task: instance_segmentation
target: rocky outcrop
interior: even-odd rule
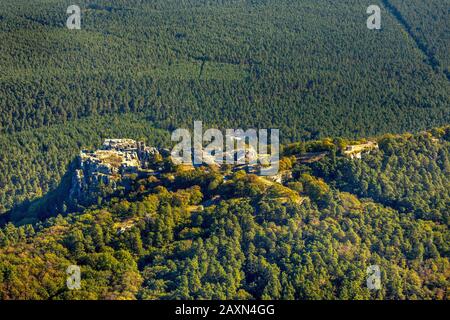
[[[378,143],[370,141],[368,142],[363,144],[353,145],[349,145],[343,152],[344,155],[351,158],[352,159],[361,159],[363,154],[367,154],[371,152],[379,149]]]
[[[93,151],[81,151],[78,160],[78,165],[73,176],[70,192],[70,198],[74,199],[85,198],[87,194],[98,189],[100,185],[107,186],[114,190],[120,185],[124,177],[131,174],[138,174],[147,169],[155,157],[159,153],[157,149],[152,147],[148,147],[142,142],[137,142],[131,139],[106,139],[100,149]]]

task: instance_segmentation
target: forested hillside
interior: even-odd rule
[[[280,128],[282,142],[308,140],[328,136],[363,137],[388,132],[416,131],[450,123],[450,85],[444,74],[448,42],[448,22],[445,18],[446,1],[416,2],[412,6],[402,1],[384,1],[398,9],[398,17],[392,9],[382,8],[383,28],[379,31],[368,30],[365,25],[368,2],[360,0],[333,1],[329,0],[205,1],[148,0],[144,1],[78,1],[82,11],[82,30],[65,29],[67,1],[48,0],[28,1],[24,0],[10,1],[0,0],[0,179],[0,214],[23,202],[37,198],[56,188],[78,148],[95,146],[106,136],[146,137],[151,144],[167,133],[156,133],[152,128],[171,130],[179,126],[191,127],[194,120],[203,120],[205,125],[226,128],[249,127]]]
[[[382,30],[367,29],[367,0],[76,0],[81,9],[81,30],[68,30],[66,10],[73,0],[0,0],[0,299],[450,299],[450,115],[449,0],[380,0]],[[96,150],[106,138],[129,138],[160,148],[171,148],[170,133],[177,128],[192,128],[193,121],[203,121],[205,128],[280,128],[281,139],[280,182],[226,166],[177,167],[161,152],[151,159],[146,175],[128,174],[124,185],[100,182],[86,192],[86,202],[71,199],[70,188],[80,172],[74,168],[81,150]],[[81,290],[68,290],[66,268],[72,264],[81,267]],[[381,269],[381,290],[368,290],[366,268],[375,265]],[[351,154],[352,147],[369,145],[371,149]]]
[[[93,116],[85,119],[35,130],[29,130],[14,134],[0,135],[0,215],[13,207],[43,196],[47,193],[56,189],[67,170],[70,163],[83,148],[88,149],[98,147],[105,138],[125,136],[145,141],[150,145],[154,145],[160,147],[169,145],[170,135],[165,131],[154,129],[152,123],[146,120],[143,114],[117,116]]]
[[[449,299],[450,237],[448,220],[450,127],[414,135],[386,136],[379,138],[380,150],[364,155],[361,160],[343,157],[341,153],[351,141],[339,139],[292,144],[284,148],[283,170],[292,170],[293,176],[281,184],[241,171],[232,173],[226,168],[202,167],[190,170],[180,167],[169,168],[157,177],[134,181],[132,190],[124,195],[103,193],[97,204],[78,213],[63,214],[32,225],[14,226],[11,222],[0,230],[0,299],[300,299]],[[66,289],[66,268],[73,264],[80,266],[82,273],[81,290]],[[371,265],[379,265],[381,272],[381,291],[369,290],[366,285],[366,268]],[[293,162],[294,156],[318,150],[329,150],[328,155],[318,162],[309,164]],[[385,165],[379,177],[372,177],[370,169],[378,170],[379,162]],[[413,202],[403,195],[405,188],[412,190]],[[330,165],[335,166],[338,173],[334,176],[327,171]],[[379,189],[372,185],[374,178],[378,178]],[[408,180],[401,175],[409,171]],[[327,173],[326,180],[320,179]]]
[[[427,132],[415,136],[410,134],[397,136],[387,135],[380,139],[380,152],[365,157],[363,161],[349,162],[342,158],[335,161],[325,161],[313,166],[314,173],[329,180],[340,189],[365,197],[371,198],[386,205],[394,207],[401,212],[413,212],[417,218],[438,221],[445,223],[450,223],[450,151],[448,142],[450,137],[448,131],[437,129],[431,133]]]

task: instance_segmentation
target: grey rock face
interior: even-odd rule
[[[150,163],[159,152],[155,147],[148,147],[142,142],[137,142],[131,139],[106,139],[101,148],[92,152],[86,151],[81,151],[78,157],[78,166],[72,179],[72,185],[70,191],[70,198],[74,199],[81,198],[92,190],[98,189],[100,185],[109,186],[113,191],[120,184],[124,176],[131,174],[137,174],[142,170],[147,169]]]

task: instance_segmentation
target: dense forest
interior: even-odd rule
[[[76,0],[0,0],[0,299],[450,299],[450,110],[449,1],[381,0],[382,30],[370,30],[366,27],[368,0]],[[152,164],[162,171],[153,177],[130,176],[127,189],[113,189],[102,184],[88,196],[89,202],[70,205],[67,186],[74,176],[74,162],[81,150],[95,150],[107,138],[132,138],[160,148],[171,148],[170,132],[179,127],[192,128],[193,122],[202,120],[206,127],[231,128],[277,128],[281,131],[282,183],[227,166],[190,168],[173,165],[167,157]],[[379,148],[354,160],[345,155],[346,146],[375,140]],[[67,6],[77,4],[81,8],[81,30],[66,29]],[[71,265],[81,266],[81,290],[68,290],[66,268]],[[366,283],[368,265],[381,267],[381,290],[369,290]],[[321,154],[315,161],[301,161],[305,158]]]
[[[169,135],[157,129],[170,131],[180,126],[191,127],[194,120],[203,120],[206,125],[224,128],[251,127],[280,128],[282,142],[317,139],[326,136],[365,137],[387,132],[414,132],[450,123],[450,85],[444,74],[448,41],[448,20],[441,17],[445,12],[445,1],[422,2],[409,6],[402,1],[383,1],[383,30],[371,31],[365,27],[367,2],[354,0],[337,1],[269,1],[200,1],[149,0],[145,1],[78,1],[82,11],[82,30],[68,30],[65,26],[69,1],[45,0],[33,1],[19,0],[12,2],[0,0],[0,173],[0,215],[15,206],[37,198],[56,188],[80,147],[94,147],[106,136],[145,137],[148,142],[159,146]]]
[[[450,47],[450,37],[448,33],[450,27],[450,23],[448,18],[450,3],[448,0],[436,1],[430,1],[426,2],[418,0],[390,0],[384,2],[389,5],[393,5],[397,12],[397,16],[404,20],[404,25],[413,38],[414,38],[421,50],[428,56],[429,60],[439,72],[444,72],[449,80],[450,78],[450,59],[449,55]]]
[[[413,212],[417,218],[437,221],[450,224],[450,182],[449,178],[450,170],[450,157],[448,144],[442,144],[438,138],[434,138],[430,132],[414,136],[409,134],[395,137],[390,135],[383,137],[380,141],[381,151],[373,155],[369,155],[361,162],[350,162],[340,159],[334,162],[330,161],[324,161],[313,168],[314,173],[331,181],[340,189],[356,194],[361,197],[371,198],[386,205],[394,207],[401,212]],[[435,130],[434,135],[440,137],[445,136],[445,131]],[[447,132],[447,142],[449,137]]]
[[[105,116],[95,116],[54,126],[50,128],[43,128],[5,135],[0,135],[0,215],[15,206],[43,196],[48,192],[56,189],[69,167],[70,163],[82,149],[91,149],[99,146],[104,138],[119,137],[125,136],[145,141],[150,145],[161,147],[169,145],[170,137],[168,132],[152,128],[152,123],[145,119],[145,115],[139,114],[129,115]]]
[[[388,135],[378,138],[380,150],[355,160],[342,156],[342,151],[350,141],[343,139],[329,139],[291,144],[283,149],[282,170],[292,171],[292,177],[280,184],[243,171],[231,172],[229,168],[201,167],[189,170],[176,166],[163,172],[158,178],[136,179],[130,192],[125,194],[99,192],[98,202],[80,212],[64,213],[36,223],[19,226],[9,223],[0,230],[0,298],[5,299],[369,299],[449,299],[450,265],[449,199],[450,171],[450,126],[414,135]],[[68,290],[65,284],[67,267],[74,264],[80,266],[82,273],[81,290]],[[366,268],[370,265],[381,266],[381,290],[369,290],[366,285]],[[329,150],[328,156],[318,162],[307,164],[296,163],[293,159],[306,151]],[[336,174],[329,173],[330,166],[336,166]],[[373,180],[378,179],[379,188],[374,188]],[[412,190],[412,202],[406,188]]]
[[[409,33],[394,13],[383,6],[383,29],[375,31],[366,28],[366,9],[371,3],[365,0],[347,0],[338,2],[331,0],[266,0],[180,1],[176,0],[76,1],[82,9],[82,30],[69,30],[64,26],[67,18],[66,10],[71,1],[46,0],[32,1],[0,1],[0,132],[8,133],[55,124],[97,114],[145,112],[160,128],[169,129],[201,120],[212,126],[280,128],[285,138],[293,141],[323,137],[328,135],[360,137],[388,132],[415,131],[449,123],[450,84],[443,71],[436,71],[427,61],[427,54],[416,42],[424,34],[434,34],[429,47],[436,59],[442,59],[442,67],[446,64],[448,38],[448,18],[429,24],[424,12],[445,10],[446,6],[437,1],[422,2],[417,8],[423,19],[419,19],[403,5],[397,5],[409,27]]]

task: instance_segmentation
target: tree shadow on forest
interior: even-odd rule
[[[73,176],[76,168],[77,168],[77,160],[73,159],[68,165],[65,173],[56,189],[50,191],[42,197],[32,200],[26,200],[18,204],[13,208],[4,214],[0,216],[0,227],[10,222],[16,225],[33,224],[51,217],[57,216],[59,214],[66,214],[68,210],[72,210],[75,205],[69,201],[69,193],[72,183]]]

